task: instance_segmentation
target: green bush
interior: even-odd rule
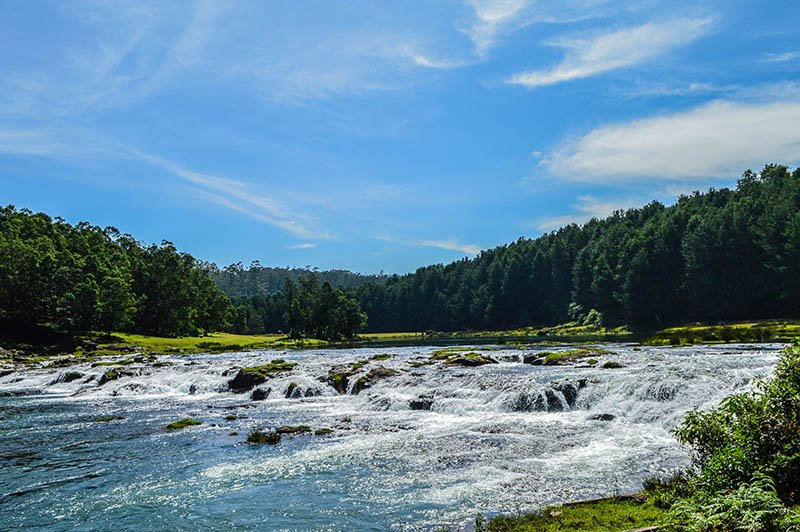
[[[795,504],[800,500],[800,342],[795,341],[794,345],[787,348],[777,366],[773,379],[758,382],[753,390],[727,397],[717,409],[707,412],[691,411],[674,433],[680,442],[692,448],[694,478],[697,488],[710,493],[737,488],[740,484],[749,482],[755,473],[761,473],[772,479],[779,497],[786,503]]]

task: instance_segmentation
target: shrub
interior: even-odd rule
[[[794,345],[787,348],[777,366],[773,379],[758,382],[753,390],[727,397],[717,409],[707,412],[692,411],[674,432],[680,442],[691,447],[696,486],[710,493],[738,488],[739,484],[749,482],[755,473],[761,473],[773,479],[778,497],[788,503],[797,503],[800,498],[800,342],[795,341]]]
[[[764,474],[757,474],[750,483],[743,483],[734,492],[717,492],[709,495],[699,490],[694,498],[680,500],[674,504],[665,519],[665,529],[685,532],[745,531],[750,532],[790,532],[800,531],[800,514],[786,507],[779,498],[773,480]]]

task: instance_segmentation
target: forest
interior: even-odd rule
[[[593,219],[583,225],[572,224],[534,239],[521,238],[510,244],[484,251],[477,258],[423,267],[410,274],[392,276],[380,282],[369,282],[350,290],[368,316],[367,331],[492,330],[534,325],[550,325],[572,321],[609,325],[625,324],[641,330],[685,322],[714,322],[764,318],[790,318],[800,316],[800,169],[790,170],[786,166],[768,165],[760,173],[746,171],[733,189],[721,188],[681,196],[671,207],[654,201],[644,207],[617,212],[605,219]],[[238,318],[233,325],[238,332],[260,332],[286,330],[280,316],[281,296],[251,293],[236,300]]]
[[[412,274],[367,276],[344,271],[322,272],[306,269],[266,268],[257,263],[246,269],[239,264],[220,269],[177,250],[173,244],[146,245],[114,228],[100,228],[83,222],[73,226],[61,219],[9,206],[0,209],[0,321],[15,324],[45,324],[62,331],[127,331],[166,336],[197,335],[211,330],[253,334],[279,332],[332,339],[349,337],[365,327],[369,331],[440,331],[498,329],[577,322],[646,329],[686,322],[714,322],[768,318],[800,317],[800,170],[769,164],[759,173],[745,172],[734,189],[721,188],[682,196],[670,207],[657,202],[578,225],[572,224],[534,239],[524,239],[480,253],[476,258],[422,267]]]
[[[52,219],[45,214],[8,206],[0,209],[0,317],[7,330],[33,325],[47,325],[57,330],[71,333],[94,330],[106,332],[127,330],[162,336],[196,335],[203,332],[227,328],[231,301],[213,282],[209,274],[193,256],[179,252],[171,242],[146,246],[114,228],[101,228],[83,222],[73,226],[60,218]]]

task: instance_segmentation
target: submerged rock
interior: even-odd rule
[[[419,396],[415,399],[409,400],[409,408],[412,410],[431,410],[434,400],[433,394],[424,394]]]
[[[275,359],[270,363],[263,366],[243,368],[239,370],[234,378],[228,382],[229,390],[235,393],[244,393],[265,382],[268,380],[291,371],[296,365],[296,363],[287,362],[281,359]]]
[[[611,421],[615,419],[616,417],[615,415],[606,413],[601,413],[603,414],[598,414],[591,416],[588,418],[589,420],[604,421]]]

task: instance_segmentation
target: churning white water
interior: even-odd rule
[[[443,525],[465,525],[479,512],[490,514],[532,510],[554,502],[636,491],[646,477],[671,472],[688,464],[687,456],[669,432],[690,408],[713,408],[725,395],[745,389],[756,377],[770,375],[779,354],[780,345],[737,345],[665,348],[611,344],[596,366],[551,367],[522,364],[523,355],[542,350],[563,350],[569,346],[478,347],[500,363],[468,368],[421,364],[438,348],[430,346],[300,351],[261,351],[229,354],[158,357],[158,362],[127,365],[121,378],[99,384],[107,367],[80,366],[21,370],[0,377],[0,512],[5,516],[0,527],[47,526],[57,529],[81,528],[340,530],[430,529]],[[269,396],[261,402],[229,391],[227,385],[240,367],[262,365],[277,357],[298,363],[291,371],[258,386]],[[389,360],[369,361],[350,380],[350,392],[358,378],[379,365],[398,371],[356,394],[340,394],[326,380],[331,367],[365,360],[376,354],[390,354]],[[301,424],[334,430],[331,434],[285,437],[277,446],[251,446],[243,443],[249,429]],[[165,431],[166,423],[185,417],[200,419],[203,425],[178,431]],[[125,419],[99,424],[94,419],[110,414]],[[605,361],[619,361],[621,369],[601,369]]]

